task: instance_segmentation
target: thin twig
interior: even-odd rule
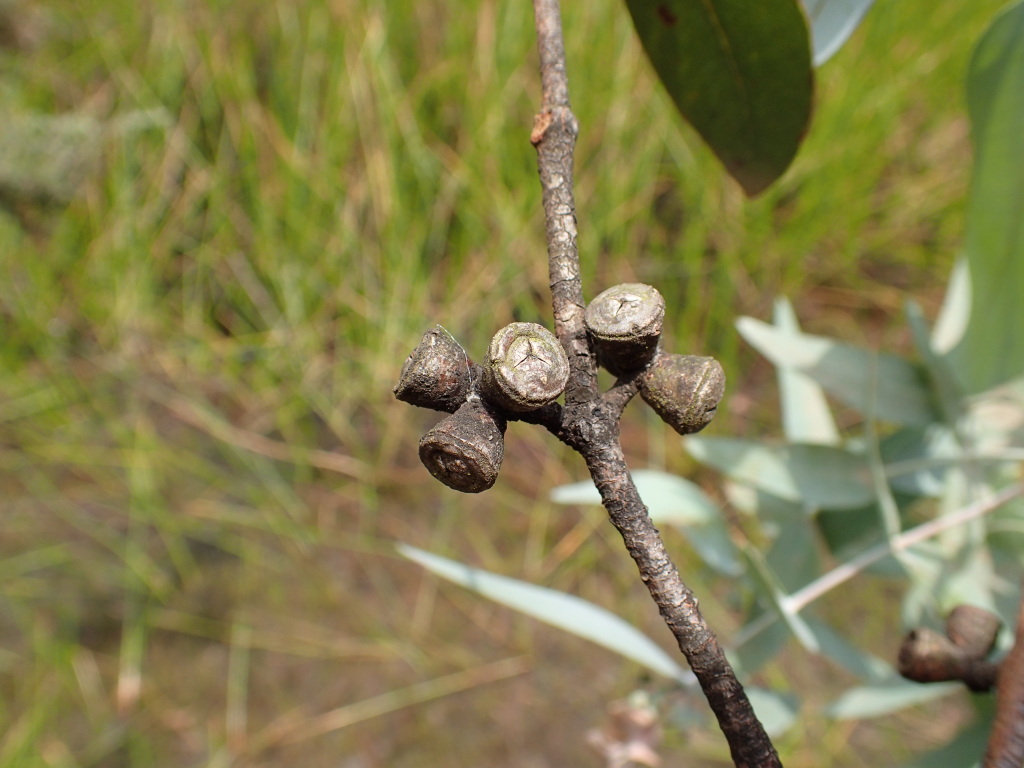
[[[958,526],[989,513],[1011,500],[1024,495],[1024,483],[1018,483],[1007,487],[995,494],[967,506],[955,513],[936,518],[906,531],[865,551],[814,580],[784,599],[785,607],[794,613],[798,613],[824,595],[889,556],[903,552],[920,543]],[[742,645],[773,624],[779,618],[773,613],[766,613],[742,629],[734,638],[736,646]]]
[[[571,371],[563,409],[547,411],[542,418],[530,417],[523,419],[540,423],[583,456],[611,520],[621,535],[662,615],[698,679],[728,741],[734,764],[745,768],[780,766],[779,758],[709,626],[700,613],[697,599],[681,580],[631,478],[621,448],[619,422],[622,410],[637,390],[635,382],[621,381],[604,398],[598,393],[596,360],[586,334],[573,193],[573,154],[578,126],[570,107],[558,0],[534,0],[543,93],[542,107],[536,118],[531,140],[537,150],[546,224],[550,279],[556,334],[569,355]]]

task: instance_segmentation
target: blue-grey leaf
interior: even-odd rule
[[[822,388],[810,377],[789,365],[777,364],[776,368],[779,387],[782,420],[784,433],[788,441],[829,445],[839,445],[840,436]],[[782,331],[797,334],[801,332],[793,307],[785,297],[778,297],[775,302],[773,317],[774,325]]]
[[[874,0],[803,0],[811,23],[814,66],[820,66],[838,51],[857,27]]]
[[[651,518],[657,521],[680,525],[703,524],[720,518],[718,505],[714,502],[695,484],[681,477],[659,470],[632,470],[631,475],[643,501],[647,505]],[[551,493],[551,501],[562,504],[581,504],[596,505],[601,504],[601,496],[591,480],[556,487]]]
[[[769,602],[790,631],[805,649],[814,653],[820,652],[816,638],[804,619],[790,605],[789,596],[759,551],[750,546],[743,550],[750,566],[749,571],[758,595]]]
[[[712,568],[726,576],[740,576],[743,572],[743,563],[723,521],[719,520],[700,525],[688,525],[681,529],[703,561]]]
[[[631,473],[641,498],[648,507],[652,521],[677,526],[690,541],[694,549],[709,566],[726,575],[736,576],[742,573],[742,562],[729,536],[728,529],[717,505],[694,483],[675,475],[654,470],[636,470]],[[591,480],[557,487],[550,493],[553,502],[566,504],[601,504],[600,495]]]
[[[727,648],[727,658],[741,677],[747,677],[755,674],[784,648],[792,635],[787,625],[778,619],[774,608],[758,606],[750,615],[746,626],[737,633],[745,638],[743,642],[732,648]],[[748,630],[750,625],[763,621],[762,617],[766,612],[771,614],[771,621],[751,635]]]
[[[934,497],[942,496],[945,485],[946,470],[957,460],[960,450],[949,427],[938,423],[923,427],[906,427],[898,430],[885,437],[879,444],[879,450],[890,485],[895,489],[912,495]]]
[[[403,544],[395,547],[404,556],[443,578],[470,589],[488,598],[525,614],[602,646],[636,662],[657,673],[689,685],[694,677],[647,636],[614,614],[592,603],[571,595],[479,569]]]
[[[895,677],[888,681],[850,688],[826,708],[825,712],[830,717],[837,719],[861,719],[881,716],[936,699],[962,689],[961,683],[936,683],[922,684]]]
[[[970,319],[971,301],[971,285],[967,258],[961,257],[955,261],[947,286],[941,309],[933,329],[932,340],[932,347],[939,354],[946,354],[956,347],[963,337]]]
[[[814,508],[849,509],[862,507],[875,500],[868,463],[863,456],[842,449],[816,445],[773,445],[745,439],[704,436],[692,436],[684,439],[684,446],[694,458],[721,471],[733,479],[756,487],[770,494]]]
[[[774,738],[783,735],[793,724],[799,711],[800,703],[798,698],[792,694],[773,691],[758,687],[746,686],[745,691],[755,713],[768,735]]]
[[[841,666],[849,672],[864,681],[877,682],[892,678],[895,672],[892,666],[876,656],[860,650],[847,641],[845,637],[820,620],[809,616],[804,619],[816,638],[821,653],[830,660]]]
[[[815,379],[827,390],[862,413],[870,412],[872,404],[877,418],[899,424],[927,424],[938,419],[930,388],[921,373],[919,367],[900,357],[873,352],[827,338],[808,334],[786,332],[751,317],[742,317],[736,323],[737,329],[748,342],[775,364],[792,366]]]

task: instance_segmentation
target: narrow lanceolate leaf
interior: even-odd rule
[[[820,66],[838,51],[857,27],[865,14],[872,4],[874,0],[803,0],[811,25],[814,65]]]
[[[592,603],[568,594],[471,567],[404,544],[400,544],[396,547],[401,554],[441,577],[472,590],[490,599],[602,646],[634,661],[661,675],[689,685],[693,680],[692,673],[685,670],[653,641],[634,627],[610,612]]]
[[[651,62],[683,117],[696,129],[749,196],[760,193],[784,173],[796,153],[810,118],[813,84],[808,30],[803,11],[795,0],[626,0],[636,29]]]
[[[971,314],[965,336],[953,353],[953,365],[970,393],[979,393],[1024,373],[1024,346],[1019,339],[1024,323],[1024,304],[1020,295],[1024,277],[1024,147],[1024,4],[1017,3],[997,17],[976,47],[968,72],[967,98],[975,155],[975,161],[967,214],[966,251],[971,284]]]
[[[681,525],[702,525],[720,519],[719,507],[695,484],[681,477],[660,471],[639,469],[630,472],[644,503],[648,506],[650,516],[656,521]],[[601,505],[601,495],[591,480],[556,487],[551,493],[551,501],[562,504]]]
[[[742,439],[705,436],[692,436],[685,439],[684,446],[695,459],[717,469],[736,481],[753,486],[772,495],[816,509],[856,509],[871,503],[875,497],[870,477],[870,469],[864,457],[842,449],[815,445],[777,445]]]
[[[830,717],[837,719],[862,719],[884,715],[939,698],[957,690],[962,690],[963,686],[959,683],[938,683],[922,684],[895,677],[891,680],[849,689],[825,709],[825,713]]]
[[[795,695],[782,693],[758,687],[746,686],[745,691],[758,719],[762,724],[769,736],[776,737],[780,736],[790,729],[796,720],[800,707],[799,699]]]
[[[738,553],[729,536],[728,529],[718,504],[712,501],[698,486],[682,477],[654,470],[636,470],[630,473],[654,523],[676,525],[690,541],[694,549],[709,566],[726,575],[738,576],[742,571],[742,565]],[[554,488],[550,497],[555,503],[600,505],[601,496],[590,480]]]
[[[872,410],[877,418],[899,424],[926,425],[939,420],[932,391],[919,367],[901,357],[873,352],[824,337],[785,331],[751,317],[741,317],[735,324],[743,338],[776,365],[788,365],[807,374],[840,399],[863,413]]]

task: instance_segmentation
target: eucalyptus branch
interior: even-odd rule
[[[1005,488],[989,497],[981,499],[951,514],[942,516],[916,526],[874,546],[836,567],[784,598],[783,602],[787,610],[796,614],[829,592],[889,556],[901,554],[916,545],[993,511],[1015,498],[1024,496],[1024,483],[1016,483]],[[779,618],[773,613],[766,613],[741,629],[734,639],[737,646],[742,645],[773,624]]]
[[[714,358],[663,352],[659,345],[666,302],[654,287],[632,283],[608,288],[587,305],[583,300],[573,185],[573,158],[578,126],[570,106],[558,0],[534,0],[543,96],[530,138],[537,151],[545,220],[555,334],[534,323],[512,323],[496,332],[481,364],[474,364],[453,336],[440,324],[426,333],[405,362],[394,393],[402,401],[450,414],[425,434],[419,444],[420,459],[434,477],[454,490],[478,494],[495,483],[504,457],[504,436],[509,420],[539,424],[583,457],[605,506],[664,619],[693,670],[726,737],[735,765],[743,768],[781,766],[779,758],[717,640],[698,609],[698,600],[680,579],[630,475],[621,446],[619,422],[625,407],[637,394],[680,435],[698,431],[711,421],[724,392],[725,376]],[[598,365],[619,377],[603,395],[598,388]]]
[[[628,471],[620,443],[619,420],[622,410],[637,390],[636,377],[622,379],[604,398],[597,394],[597,358],[586,332],[585,312],[579,264],[573,183],[573,151],[579,127],[570,107],[558,0],[534,0],[542,85],[542,107],[535,120],[531,141],[537,149],[547,232],[550,278],[556,333],[569,355],[570,373],[560,424],[545,424],[558,438],[582,454],[611,519],[621,536],[661,614],[698,679],[728,741],[736,766],[781,766],[775,750],[746,697],[715,636],[698,609],[698,601],[682,580],[647,512]]]

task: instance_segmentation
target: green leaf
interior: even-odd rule
[[[1024,275],[1024,147],[1024,4],[1016,3],[998,16],[983,36],[973,54],[967,77],[967,98],[975,155],[966,226],[966,251],[971,283],[971,315],[963,340],[953,352],[953,365],[970,393],[979,393],[1024,373],[1024,345],[1019,342],[1020,329],[1024,327],[1024,302],[1019,298]]]
[[[694,458],[717,469],[733,479],[756,487],[770,494],[814,508],[851,509],[862,507],[874,500],[869,467],[864,457],[842,449],[816,445],[774,445],[743,439],[692,435],[684,440],[684,446]]]
[[[874,388],[874,414],[880,419],[896,423],[925,425],[938,420],[931,391],[917,366],[897,356],[876,353],[820,336],[784,331],[751,317],[741,317],[735,324],[743,338],[775,364],[791,366],[811,376],[830,392],[864,414],[869,408]]]
[[[696,129],[748,195],[758,195],[784,173],[791,162],[806,131],[810,116],[813,86],[808,27],[803,13],[796,0],[760,0],[754,4],[745,0],[626,0],[638,35],[656,71],[683,117]]]
[[[657,673],[688,685],[693,681],[692,674],[683,668],[657,644],[638,630],[607,610],[575,596],[471,567],[404,544],[398,544],[395,548],[404,556],[443,578],[470,589],[490,599],[602,646],[636,662]]]
[[[860,719],[881,716],[936,699],[963,688],[960,683],[936,683],[922,684],[894,677],[890,680],[870,685],[850,688],[824,710],[828,716],[837,719]]]
[[[789,365],[780,364],[776,366],[779,387],[784,433],[790,443],[813,443],[834,446],[840,444],[840,435],[822,389],[813,379]],[[799,334],[800,328],[791,302],[780,296],[775,302],[773,318],[775,327],[785,332]]]
[[[857,27],[865,14],[872,4],[874,0],[803,0],[811,25],[814,65],[819,66],[833,56],[842,46]]]

